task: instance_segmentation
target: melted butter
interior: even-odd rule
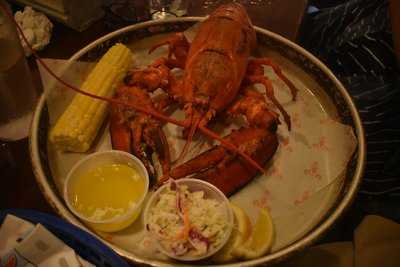
[[[145,192],[145,185],[144,180],[136,170],[128,165],[118,164],[110,164],[106,165],[102,165],[85,173],[79,177],[71,180],[69,191],[69,197],[74,208],[82,215],[92,220],[107,220],[125,214],[129,208],[136,205]]]

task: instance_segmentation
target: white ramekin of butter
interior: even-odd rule
[[[148,192],[149,182],[149,177],[147,171],[141,161],[133,155],[122,151],[111,150],[94,153],[82,159],[70,170],[65,181],[64,188],[64,198],[70,210],[87,225],[96,230],[107,232],[113,232],[121,230],[125,228],[135,221],[141,211],[144,199]]]

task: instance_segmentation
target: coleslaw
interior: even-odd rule
[[[224,240],[225,234],[229,227],[228,223],[228,219],[224,211],[226,207],[225,203],[212,199],[205,198],[204,191],[197,191],[191,192],[186,185],[179,185],[172,180],[161,193],[150,211],[146,227],[148,231],[154,234],[163,248],[171,254],[175,256],[191,256],[195,257],[204,255],[218,248]]]

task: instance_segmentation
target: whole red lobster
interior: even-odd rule
[[[169,44],[169,53],[167,58],[161,58],[145,69],[133,71],[126,81],[126,85],[118,89],[115,98],[102,97],[89,93],[69,84],[55,74],[43,61],[29,43],[18,24],[14,22],[24,41],[47,72],[63,85],[81,94],[112,103],[111,121],[110,125],[113,148],[132,152],[143,160],[150,173],[154,173],[153,168],[147,159],[146,149],[158,152],[163,171],[163,177],[179,178],[195,173],[197,177],[204,179],[214,184],[229,195],[251,180],[276,151],[278,145],[276,130],[279,123],[278,115],[268,109],[263,95],[245,87],[258,82],[265,86],[267,96],[281,112],[290,130],[290,117],[274,97],[272,84],[263,74],[263,65],[270,65],[277,75],[286,83],[295,99],[297,89],[282,73],[279,67],[268,59],[249,59],[250,52],[256,45],[254,30],[244,8],[237,3],[219,7],[207,20],[203,22],[195,39],[190,46],[183,34],[178,34],[152,48],[149,52],[162,45]],[[171,171],[168,145],[159,120],[170,122],[189,129],[187,146],[198,128],[206,136],[220,141],[220,145],[214,147]],[[223,138],[211,131],[206,126],[210,120],[214,119],[216,114],[222,112],[231,115],[243,114],[247,119],[248,126],[235,131]],[[166,116],[163,112],[173,102],[177,102],[185,109],[186,121],[180,121]],[[167,93],[166,97],[154,101],[148,94],[161,87]],[[171,73],[171,68],[185,68],[184,80],[177,80]],[[12,16],[2,4],[0,9],[13,20]]]
[[[249,59],[250,53],[256,45],[256,35],[245,9],[239,4],[228,4],[220,7],[213,12],[208,19],[201,23],[196,36],[190,45],[182,33],[178,33],[152,48],[149,52],[163,45],[168,45],[169,51],[168,56],[157,60],[145,69],[132,71],[125,80],[125,85],[117,90],[116,98],[130,102],[134,105],[141,105],[152,111],[161,113],[173,103],[177,103],[184,110],[186,117],[182,124],[186,129],[187,142],[180,156],[185,154],[194,134],[198,130],[213,138],[217,138],[222,143],[216,146],[181,165],[171,170],[168,145],[159,120],[145,112],[135,112],[119,105],[113,105],[110,125],[113,147],[133,153],[144,161],[147,168],[154,173],[148,158],[149,153],[158,152],[163,171],[163,175],[159,182],[167,178],[179,178],[193,174],[197,177],[211,182],[229,196],[252,179],[266,162],[274,155],[278,145],[276,130],[279,123],[278,115],[267,108],[264,95],[247,87],[258,82],[265,86],[266,95],[280,111],[290,130],[290,120],[289,116],[274,96],[272,84],[264,75],[263,65],[271,66],[275,73],[286,83],[295,99],[297,88],[284,76],[279,67],[267,58]],[[245,115],[247,126],[234,131],[222,139],[208,130],[207,124],[221,114],[228,116]],[[160,99],[151,98],[150,93],[160,87],[166,94]],[[170,71],[175,68],[184,68],[183,79],[176,78]]]

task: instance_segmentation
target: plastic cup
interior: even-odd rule
[[[0,65],[0,140],[11,141],[19,140],[27,137],[29,133],[31,120],[33,111],[37,102],[37,92],[32,79],[30,70],[26,60],[24,52],[14,23],[11,19],[9,15],[13,15],[5,0],[0,0],[0,51],[1,56]]]
[[[213,255],[225,245],[229,238],[231,234],[234,222],[234,217],[229,201],[225,195],[217,188],[213,185],[207,182],[197,179],[187,178],[175,180],[176,186],[187,185],[189,192],[204,191],[204,199],[213,199],[219,202],[223,202],[225,207],[224,211],[227,219],[227,223],[228,227],[225,231],[222,241],[219,245],[212,250],[209,250],[206,254],[197,256],[186,255],[178,256],[172,253],[165,248],[158,242],[158,247],[161,252],[166,255],[170,257],[178,260],[187,261],[194,261],[204,259],[209,257]],[[162,193],[166,190],[169,185],[169,182],[161,187],[155,192],[153,194],[148,201],[144,211],[144,217],[145,225],[147,225],[150,213],[151,210],[156,203]],[[156,236],[154,236],[155,240],[158,240]],[[152,233],[150,230],[149,232],[151,235]]]
[[[113,232],[121,230],[127,227],[136,220],[142,209],[144,199],[148,192],[149,182],[149,177],[146,169],[140,160],[131,154],[121,151],[111,150],[110,151],[96,152],[84,158],[74,165],[74,166],[70,171],[67,176],[64,187],[64,198],[67,205],[74,215],[81,219],[82,221],[93,229],[105,232]],[[109,219],[103,220],[96,220],[90,219],[79,213],[72,204],[70,198],[69,190],[72,179],[80,179],[81,176],[88,171],[105,164],[125,164],[139,172],[139,174],[144,180],[145,189],[143,194],[137,202],[137,204],[127,210],[125,214]]]

